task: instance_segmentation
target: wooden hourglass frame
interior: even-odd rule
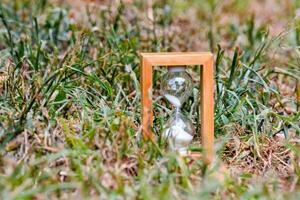
[[[142,132],[145,139],[153,139],[154,135],[152,132],[153,120],[152,95],[153,69],[154,66],[180,66],[184,65],[189,66],[200,66],[200,86],[201,104],[200,108],[201,112],[201,143],[203,150],[202,156],[205,161],[209,163],[213,160],[214,150],[214,88],[213,65],[213,54],[208,52],[191,52],[187,53],[175,52],[170,52],[166,53],[140,53],[141,65],[141,88],[142,96],[141,100],[142,106]],[[189,155],[198,157],[198,154],[189,154]]]

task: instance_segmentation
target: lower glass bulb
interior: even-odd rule
[[[189,145],[192,141],[195,131],[192,122],[177,110],[175,114],[175,115],[168,120],[164,128],[163,134],[163,138],[167,139],[172,150],[174,150],[178,151],[181,155],[187,154],[187,150]]]

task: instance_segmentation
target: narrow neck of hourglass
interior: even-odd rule
[[[180,112],[180,107],[175,107],[175,121],[177,121],[179,117],[179,115],[181,111]]]
[[[168,71],[171,72],[185,72],[186,67],[184,66],[170,66],[169,68],[168,66]]]

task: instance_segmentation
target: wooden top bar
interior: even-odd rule
[[[203,64],[213,58],[213,54],[209,52],[170,52],[168,53],[140,53],[141,57],[147,61],[147,62],[153,66],[160,66],[158,65],[168,66],[173,65],[171,66],[184,65],[199,65]]]

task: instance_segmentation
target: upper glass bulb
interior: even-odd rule
[[[192,92],[192,85],[193,83],[191,78],[189,74],[185,71],[185,67],[183,66],[178,66],[174,67],[169,67],[168,73],[166,73],[163,77],[161,88],[163,92],[163,94],[169,102],[175,106],[175,107],[180,108],[184,102],[188,99]]]

